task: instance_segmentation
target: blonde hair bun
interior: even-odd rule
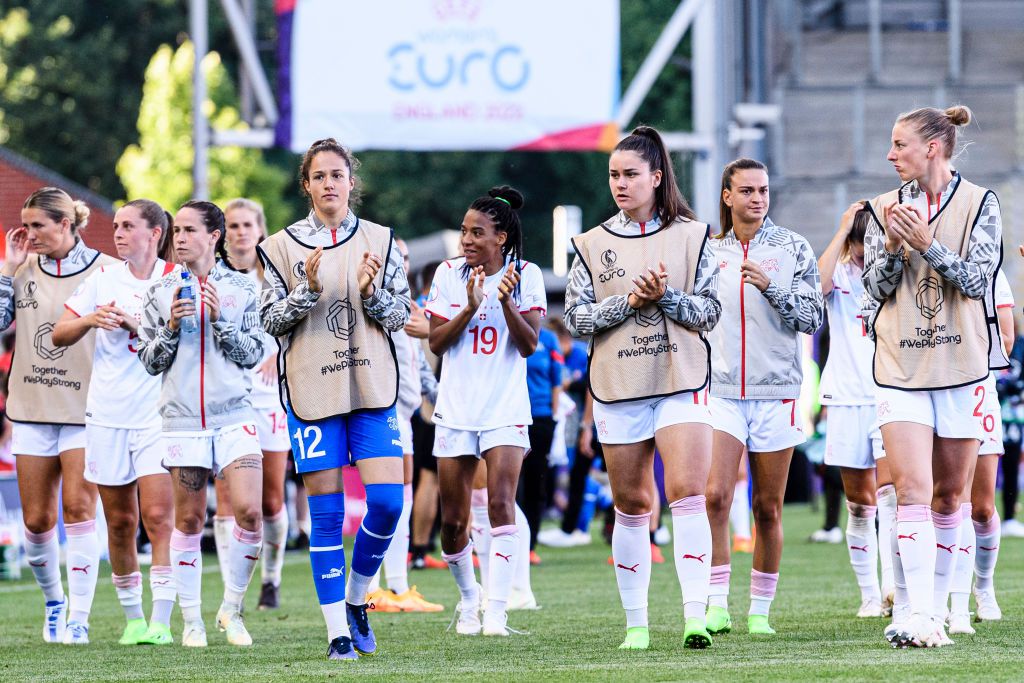
[[[82,230],[87,226],[89,217],[91,212],[88,206],[82,200],[76,200],[73,205],[74,209],[74,222],[76,230]]]
[[[959,105],[949,107],[945,110],[945,114],[953,125],[960,126],[967,125],[973,118],[971,110],[967,106]]]

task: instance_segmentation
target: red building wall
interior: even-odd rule
[[[2,246],[6,232],[21,224],[20,212],[25,200],[33,191],[45,186],[55,186],[65,190],[73,199],[80,199],[88,205],[91,212],[87,228],[82,232],[82,237],[89,246],[116,256],[113,243],[112,226],[114,209],[111,202],[88,191],[63,177],[13,153],[9,149],[0,148],[0,231],[0,248]],[[0,260],[4,254],[0,249]]]

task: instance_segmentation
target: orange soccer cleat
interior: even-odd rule
[[[444,610],[443,605],[429,602],[418,591],[416,586],[412,586],[406,591],[393,597],[391,603],[398,607],[401,612],[439,612]]]
[[[366,599],[370,609],[376,612],[382,612],[393,613],[402,611],[397,601],[398,596],[393,591],[384,589],[379,589],[367,595]]]

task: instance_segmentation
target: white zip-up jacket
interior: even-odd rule
[[[192,333],[172,330],[167,326],[174,295],[182,281],[179,272],[162,278],[148,290],[139,331],[138,357],[150,374],[163,374],[160,408],[164,431],[197,432],[251,421],[254,417],[251,405],[251,369],[263,359],[264,338],[259,315],[259,296],[256,284],[244,274],[237,272],[218,262],[205,280],[215,285],[220,303],[220,316],[216,322],[210,323],[207,307],[200,305],[200,283],[197,278],[191,279],[197,301],[197,330]]]
[[[762,226],[748,243],[741,243],[732,232],[722,238],[712,239],[713,250],[719,260],[718,297],[722,307],[722,318],[709,335],[712,348],[711,395],[733,399],[795,399],[800,397],[802,378],[802,357],[798,333],[813,334],[822,324],[824,307],[815,255],[807,241],[799,234],[774,224],[766,217]],[[762,294],[755,286],[742,284],[740,265],[747,259],[757,263],[772,282]]]

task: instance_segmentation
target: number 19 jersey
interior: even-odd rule
[[[160,424],[159,403],[161,380],[160,376],[151,376],[137,357],[137,336],[122,328],[110,331],[97,329],[91,381],[87,398],[86,423],[105,427],[133,429]],[[158,259],[148,280],[137,279],[130,271],[127,262],[104,266],[85,280],[67,301],[64,307],[79,317],[92,313],[101,305],[112,303],[137,321],[141,319],[144,300],[149,287],[171,272],[180,269],[177,265]]]
[[[508,263],[500,271],[486,278],[483,287],[485,297],[463,334],[444,354],[437,401],[433,418],[435,423],[454,429],[482,431],[505,426],[531,424],[532,420],[526,378],[527,364],[511,340],[497,292]],[[466,280],[463,275],[465,258],[456,258],[444,262],[437,268],[426,308],[427,314],[443,321],[451,320],[467,306]],[[546,298],[542,273],[535,264],[522,261],[518,303],[519,312],[540,311],[542,316],[546,313]]]

